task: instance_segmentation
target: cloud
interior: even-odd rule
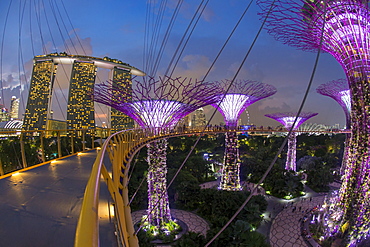
[[[177,66],[175,73],[177,76],[195,78],[199,79],[203,79],[203,78],[205,74],[208,70],[211,64],[211,62],[207,56],[201,55],[197,55],[193,54],[191,55],[187,55],[182,59],[182,63]]]
[[[290,105],[289,105],[285,102],[280,101],[282,100],[271,99],[267,98],[267,99],[261,102],[257,102],[256,105],[257,108],[262,112],[268,114],[268,113],[287,112],[295,111],[297,110],[293,110]]]
[[[213,10],[206,7],[203,12],[202,15],[202,17],[205,21],[210,22],[212,21],[215,15],[214,11]]]
[[[248,66],[243,66],[239,72],[237,77],[240,78],[245,79],[258,81],[262,81],[265,77],[264,73],[263,72],[259,67],[258,63],[255,63]],[[231,74],[232,77],[236,74],[239,68],[240,64],[241,63],[234,63],[229,66],[228,70]]]
[[[83,55],[90,56],[93,54],[93,50],[91,42],[92,39],[89,37],[85,38],[81,38],[77,36],[76,36],[69,39],[65,40],[64,45],[63,47],[59,47],[59,50],[67,52],[68,54]]]

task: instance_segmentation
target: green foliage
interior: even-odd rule
[[[243,203],[249,195],[249,192],[239,191],[228,191],[209,189],[201,189],[199,199],[199,204],[198,208],[197,213],[204,218],[212,223],[212,227],[222,227],[233,215]],[[260,215],[265,211],[267,207],[267,203],[263,196],[253,196],[252,198],[243,210],[239,214],[236,219],[243,220],[248,222],[255,227],[259,225],[262,219]]]
[[[153,242],[153,241],[165,243],[169,243],[174,241],[176,235],[182,231],[182,230],[181,226],[174,221],[164,222],[163,221],[160,227],[149,224],[144,217],[143,222],[143,226],[139,232],[138,234],[139,242]]]
[[[214,240],[210,246],[215,247],[221,246],[226,247],[266,247],[271,246],[267,242],[267,240],[265,236],[253,230],[248,222],[239,220],[232,224],[228,227]],[[216,227],[218,228],[213,228],[207,232],[207,242],[212,238],[220,231],[220,227]]]
[[[199,233],[197,233],[189,231],[185,234],[177,241],[176,242],[174,246],[177,247],[192,247],[203,246],[206,244],[205,237]]]
[[[330,163],[326,162],[324,158],[305,156],[299,162],[302,168],[306,170],[307,178],[307,185],[312,189],[317,192],[326,192],[330,190],[329,184],[334,181],[334,177],[333,172],[331,168],[332,166]]]
[[[276,155],[278,150],[282,143],[284,139],[283,137],[272,137],[268,138],[260,136],[253,136],[251,137],[243,137],[240,141],[240,155],[244,168],[241,172],[247,175],[249,181],[253,183],[257,183],[271,163]],[[283,152],[276,164],[283,167],[284,158],[287,151]]]
[[[215,142],[207,137],[209,136],[203,136],[200,140],[196,146],[194,152],[188,159],[184,165],[181,171],[186,171],[196,178],[201,183],[209,180],[209,176],[212,172],[210,169],[210,163],[203,159],[203,152],[210,152],[214,148],[217,143],[213,143]],[[198,136],[175,137],[168,140],[168,144],[169,150],[167,154],[167,166],[170,168],[178,169],[182,164],[186,158],[189,152],[192,148]]]
[[[199,182],[190,172],[186,171],[180,171],[173,183],[168,189],[168,194],[171,205],[176,205],[176,207],[186,210],[195,210],[199,204],[198,201],[200,190]],[[168,169],[168,173],[167,180],[170,182],[177,171],[177,169]]]
[[[129,198],[131,198],[135,195],[133,200],[130,205],[132,211],[140,210],[143,209],[147,209],[148,198],[147,191],[147,181],[146,176],[147,178],[148,165],[146,161],[147,155],[147,150],[145,146],[137,153],[135,157],[131,163],[132,174],[130,180],[128,188],[129,190]]]
[[[287,171],[279,166],[275,165],[266,178],[263,184],[265,190],[270,192],[270,195],[280,198],[293,198],[301,196],[301,192],[304,190],[304,186],[299,175],[292,171]]]

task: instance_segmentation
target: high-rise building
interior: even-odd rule
[[[41,130],[46,129],[48,114],[49,109],[48,108],[50,101],[51,97],[50,97],[54,82],[56,73],[57,66],[52,59],[34,59],[33,69],[28,98],[27,105],[25,112],[23,124],[23,130]]]
[[[203,127],[206,126],[207,122],[203,108],[198,108],[200,109],[195,110],[192,116],[192,124],[191,124],[193,128],[199,127]]]
[[[8,121],[9,119],[9,114],[8,110],[3,106],[5,105],[0,105],[0,122]]]
[[[130,95],[131,95],[132,91],[132,87],[131,74],[129,70],[127,69],[122,68],[118,67],[114,67],[112,71],[113,75],[112,76],[112,80],[114,84],[119,84],[122,88],[126,90],[125,94]],[[120,129],[127,129],[134,128],[134,120],[121,112],[113,108],[111,108],[110,114],[111,124],[111,128]],[[129,102],[131,99],[131,97],[128,97],[126,102]]]
[[[70,129],[95,128],[94,104],[90,94],[94,87],[97,70],[97,68],[102,68],[112,70],[112,80],[125,86],[127,90],[131,90],[131,75],[141,76],[145,75],[145,73],[119,60],[113,59],[107,57],[101,58],[77,55],[69,55],[65,53],[51,53],[53,54],[35,56],[28,100],[24,118],[23,130],[43,130],[53,126],[47,123],[52,117],[51,102],[54,82],[56,75],[58,64],[72,65],[72,70],[70,80],[67,113],[67,127]],[[112,127],[119,128],[131,128],[134,121],[119,113],[112,111]],[[15,109],[18,109],[19,101],[14,101],[14,116],[19,115]]]
[[[93,61],[81,61],[75,60],[73,64],[71,76],[67,110],[67,129],[90,129],[95,127],[94,108],[94,103],[91,99],[90,93],[93,91],[97,69],[97,67]]]
[[[19,99],[16,98],[16,96],[12,96],[10,107],[10,118],[13,119],[17,119],[19,118],[18,113],[19,115]]]

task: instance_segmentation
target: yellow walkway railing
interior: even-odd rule
[[[68,130],[46,130],[24,131],[14,130],[0,131],[0,179],[9,176],[13,173],[31,169],[48,163],[53,160],[66,157],[84,151],[95,148],[102,145],[104,139],[113,134],[115,130],[100,128],[94,129]],[[10,156],[9,153],[15,154]]]
[[[217,133],[233,131],[216,126],[211,128],[189,129],[178,128],[173,130],[161,130],[159,135],[152,135],[158,131],[141,129],[127,130],[116,133],[108,137],[104,143],[95,161],[85,192],[82,206],[76,232],[75,247],[82,247],[87,246],[95,247],[99,246],[99,219],[98,214],[99,192],[101,177],[102,175],[107,185],[111,196],[114,202],[115,208],[114,207],[118,230],[117,234],[124,246],[134,247],[138,246],[138,240],[135,234],[129,203],[128,190],[128,172],[130,168],[130,163],[133,157],[144,145],[155,140],[159,139],[192,134],[198,134]],[[103,157],[108,153],[112,166],[112,177],[103,163]],[[236,130],[239,132],[261,132],[286,132],[286,130],[261,129],[252,129],[247,131],[241,130]],[[343,133],[340,131],[332,133]],[[323,133],[328,133],[328,131],[323,131]]]

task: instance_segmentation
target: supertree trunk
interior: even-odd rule
[[[342,210],[344,215],[343,220],[351,225],[350,234],[352,243],[357,239],[361,239],[369,235],[370,227],[370,195],[369,184],[370,186],[369,155],[370,150],[369,146],[370,136],[369,132],[370,126],[370,109],[369,82],[366,77],[361,80],[352,77],[350,86],[353,96],[351,117],[352,121],[352,134],[349,142],[348,151],[348,158],[342,185],[340,189],[340,198],[339,205]]]
[[[225,132],[225,143],[224,164],[219,189],[231,191],[237,191],[242,189],[240,183],[240,175],[239,177],[240,167],[239,151],[238,142],[238,137],[237,132]]]
[[[152,225],[160,227],[162,223],[166,223],[171,220],[168,198],[167,190],[166,177],[167,172],[166,159],[167,139],[161,139],[150,143],[151,144],[147,144],[148,164],[149,165],[147,178],[148,186],[148,222]]]
[[[346,138],[344,142],[343,155],[342,161],[340,169],[340,175],[343,176],[345,172],[348,161],[347,162],[348,158],[349,145],[351,138],[351,134],[346,133],[348,134],[344,135],[346,136]],[[349,129],[351,128],[346,128]]]
[[[288,145],[287,158],[285,168],[287,170],[291,170],[296,171],[296,136],[297,136],[296,132],[291,132],[291,133],[288,138]]]

